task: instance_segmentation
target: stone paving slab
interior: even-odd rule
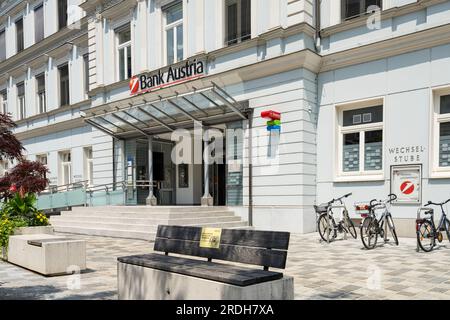
[[[378,245],[375,249],[369,251],[364,249],[359,239],[338,240],[329,244],[321,242],[317,233],[302,235],[292,234],[285,273],[294,277],[296,299],[342,299],[346,300],[357,299],[371,300],[376,299],[450,299],[450,242],[443,242],[438,250],[428,253],[417,253],[415,239],[401,239],[398,247],[390,243]],[[87,264],[88,270],[82,273],[56,277],[46,277],[0,260],[0,299],[117,299],[117,257],[151,252],[153,244],[147,241],[78,235],[70,235],[71,238],[87,240]]]

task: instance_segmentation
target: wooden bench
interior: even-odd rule
[[[199,227],[167,226],[158,226],[154,247],[154,251],[164,252],[122,257],[118,257],[118,291],[119,299],[147,300],[174,299],[201,299],[205,300],[224,299],[293,299],[293,278],[284,276],[281,272],[268,270],[271,268],[285,269],[290,234],[286,232],[260,231],[227,229],[221,229],[219,248],[209,248],[202,246],[200,241],[203,229]],[[212,260],[219,260],[263,267],[257,269],[246,266],[218,263]],[[172,253],[197,257],[191,258],[168,255]]]
[[[86,269],[86,244],[85,240],[79,240],[48,234],[25,234],[21,235],[14,235],[9,238],[8,254],[7,258],[9,262],[39,273],[45,275],[64,275],[76,271],[80,271]]]

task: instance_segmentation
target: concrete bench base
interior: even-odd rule
[[[19,235],[11,236],[9,240],[8,253],[7,257],[9,262],[44,275],[57,275],[70,273],[74,271],[86,269],[86,244],[84,240],[80,240],[66,239],[62,237],[49,234],[29,234],[25,235]]]
[[[124,300],[292,300],[294,297],[294,285],[292,277],[284,277],[281,279],[243,287],[223,283],[159,270],[135,265],[118,262],[118,298]]]

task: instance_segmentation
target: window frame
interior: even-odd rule
[[[6,88],[1,90],[0,91],[0,112],[7,114],[8,112],[8,92]],[[6,100],[4,100],[4,96],[6,95]]]
[[[42,2],[34,7],[33,9],[34,19],[34,43],[37,43],[45,39],[45,20],[44,7],[44,3]],[[37,29],[36,11],[38,10],[41,9],[42,11],[42,38],[40,39],[38,39]]]
[[[5,45],[4,45],[2,50],[5,50],[3,51],[4,53],[4,57],[2,60],[0,57],[0,62],[3,61],[5,61],[7,59],[6,55],[6,28],[2,27],[1,29],[0,27],[0,34],[3,34],[4,39],[4,43]]]
[[[367,14],[366,1],[368,0],[359,0],[361,6],[360,9],[360,13],[356,15],[347,17],[345,16],[346,14],[346,9],[345,11],[346,6],[345,5],[347,0],[341,0],[341,18],[342,22],[350,20],[363,16]],[[383,10],[383,0],[379,0],[380,2],[380,9]]]
[[[450,95],[450,87],[440,87],[432,89],[431,96],[432,100],[430,104],[431,106],[430,110],[431,114],[430,116],[431,120],[430,131],[430,145],[432,149],[430,153],[430,178],[450,178],[450,166],[446,167],[441,167],[439,162],[440,140],[440,123],[450,123],[450,113],[441,115],[440,112],[440,96]]]
[[[16,84],[17,96],[17,118],[18,120],[22,120],[26,118],[26,94],[25,89],[26,91],[25,85],[25,81],[22,81]],[[23,95],[19,95],[19,87],[20,87],[23,86]]]
[[[18,18],[17,18],[14,23],[15,27],[15,31],[16,35],[15,39],[16,43],[16,54],[20,53],[21,52],[25,49],[24,28],[24,17],[22,16]],[[19,35],[17,27],[17,24],[20,20],[21,22],[21,39],[19,42]],[[20,42],[21,46],[19,48],[19,44]]]
[[[58,27],[58,31],[66,27],[67,27],[68,19],[68,1],[66,0],[57,0],[57,12],[58,16],[57,19]],[[62,10],[60,6],[61,3],[65,3],[65,14],[64,12],[65,21],[63,22],[61,15],[61,10]]]
[[[250,33],[246,36],[250,37],[243,40],[242,31],[242,2],[239,0],[224,0],[224,34],[225,32],[224,40],[225,46],[229,46],[238,44],[246,41],[251,40],[252,32],[252,25],[251,21],[252,15],[251,13],[252,11],[251,0],[250,3]],[[237,8],[237,24],[236,28],[237,38],[232,40],[227,40],[228,36],[228,7],[236,2]],[[230,42],[234,40],[236,42]]]
[[[335,105],[335,128],[334,132],[336,145],[334,149],[335,150],[334,181],[338,182],[353,181],[371,181],[384,180],[385,164],[385,159],[386,155],[385,148],[385,134],[386,136],[385,127],[385,101],[384,97],[353,102],[339,105]],[[379,170],[365,170],[365,133],[369,131],[376,131],[378,130],[382,130],[382,168]],[[382,106],[383,118],[381,122],[362,124],[344,127],[343,124],[343,117],[344,111],[380,106]],[[356,133],[359,132],[359,170],[345,172],[343,169],[343,141],[344,134],[352,133]]]
[[[69,64],[67,63],[63,63],[57,67],[58,73],[58,78],[59,98],[59,107],[63,107],[69,105],[70,105],[70,75]],[[67,89],[67,103],[63,104],[62,97],[63,90],[62,85],[61,69],[67,67],[67,84],[68,82]]]
[[[61,151],[59,152],[60,170],[61,175],[60,176],[60,184],[61,186],[70,185],[72,182],[72,153],[69,149],[65,151]],[[65,166],[68,166],[68,172],[69,176],[67,181],[69,182],[65,184]],[[64,156],[66,155],[69,154],[70,158],[69,162],[64,160]]]
[[[132,77],[133,73],[133,56],[132,43],[133,38],[131,30],[131,21],[129,21],[114,29],[116,48],[116,54],[117,76],[117,80],[122,81],[126,80]],[[127,58],[128,50],[130,51],[131,61],[131,74],[123,79],[121,79],[120,51],[120,50],[124,49],[124,75],[127,76],[128,68],[128,60]],[[130,33],[130,40],[121,44],[119,43],[120,33],[128,29],[129,29]]]
[[[83,63],[84,81],[84,93],[86,97],[87,98],[88,98],[89,86],[89,55],[90,54],[86,53],[82,56],[83,58]]]
[[[171,64],[175,64],[184,60],[186,55],[185,44],[185,25],[184,21],[185,17],[184,10],[184,4],[182,0],[176,1],[167,6],[163,8],[163,38],[164,64],[167,65]],[[182,18],[167,25],[167,11],[176,6],[181,4],[182,8]],[[168,50],[167,46],[168,42],[167,37],[167,30],[174,29],[173,36],[173,47],[174,61],[169,63],[168,54]],[[182,43],[183,51],[181,59],[178,59],[177,40],[178,40],[177,29],[181,26],[183,34],[182,37]]]
[[[35,76],[36,86],[36,108],[37,114],[42,114],[47,112],[46,85],[47,80],[46,82],[45,72],[38,74]],[[42,77],[44,81],[44,88],[43,90],[39,90],[39,86],[38,85],[39,83],[38,78]],[[44,104],[43,109],[41,104],[42,100]]]

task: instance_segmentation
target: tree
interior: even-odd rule
[[[25,193],[35,193],[43,191],[46,187],[49,181],[46,177],[48,171],[47,167],[39,162],[25,160],[22,155],[23,148],[22,144],[14,135],[11,130],[16,126],[9,115],[0,113],[0,160],[19,160],[18,164],[2,177],[0,177],[0,199],[9,199],[17,190],[22,197]]]
[[[21,142],[17,139],[11,131],[16,125],[11,118],[9,114],[0,113],[0,160],[6,159],[7,160],[22,160],[22,152],[24,149]]]

